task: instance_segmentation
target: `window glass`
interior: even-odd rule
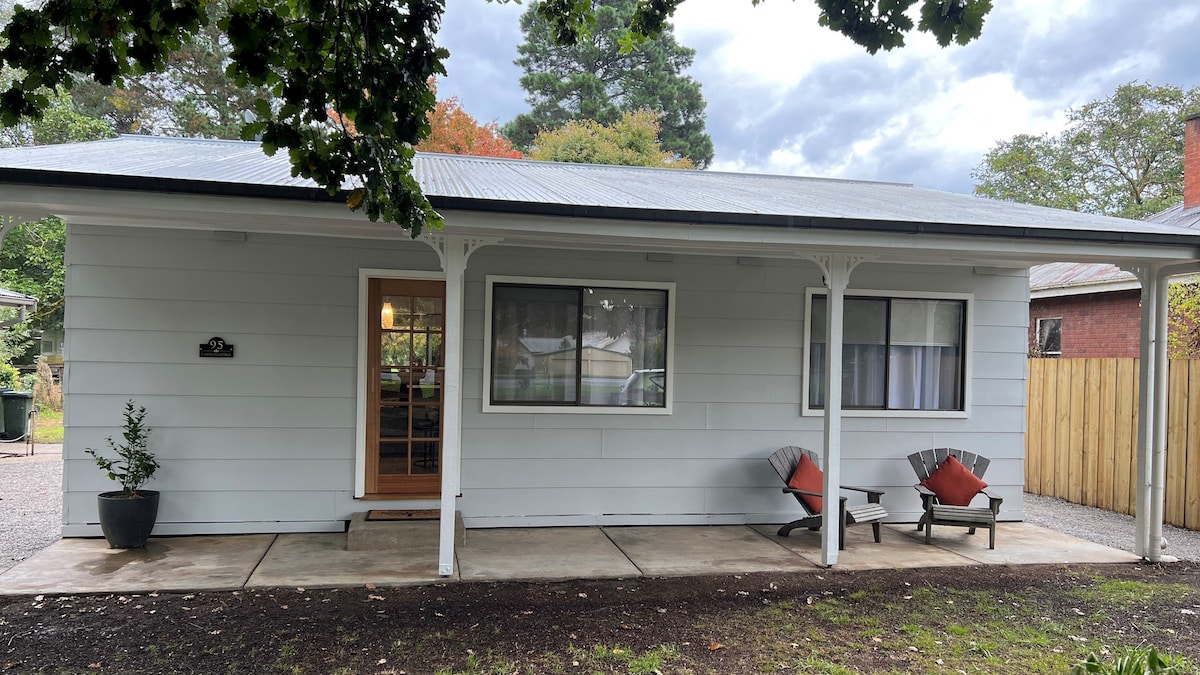
[[[496,285],[493,293],[492,402],[571,403],[576,402],[576,349],[579,330],[579,289]]]
[[[665,290],[502,284],[493,285],[491,402],[518,405],[637,406],[666,407],[667,294]]]
[[[1061,354],[1061,332],[1062,318],[1051,318],[1049,319],[1038,319],[1037,324],[1040,351],[1045,355],[1052,356]]]
[[[863,298],[845,299],[842,377],[842,406],[849,408],[867,408],[897,410],[961,410],[963,405],[963,346],[965,302],[958,300]],[[808,404],[815,408],[824,407],[826,349],[824,343],[826,300],[824,296],[814,296],[812,300]]]

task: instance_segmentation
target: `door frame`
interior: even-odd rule
[[[360,268],[358,278],[358,306],[356,330],[357,336],[356,418],[355,429],[355,474],[354,495],[356,499],[366,497],[367,461],[366,439],[368,396],[368,367],[367,363],[368,349],[369,291],[369,280],[373,278],[424,281],[446,281],[446,276],[442,271],[398,270],[367,268]],[[445,376],[450,377],[448,370]]]

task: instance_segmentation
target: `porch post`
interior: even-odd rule
[[[1153,443],[1151,447],[1149,505],[1149,527],[1147,536],[1145,557],[1151,562],[1160,562],[1162,555],[1162,532],[1164,517],[1166,466],[1166,448],[1169,382],[1168,317],[1169,282],[1166,276],[1156,269],[1153,279],[1155,288],[1156,312],[1154,367]]]
[[[1135,507],[1135,553],[1145,559],[1155,561],[1161,558],[1162,482],[1165,476],[1165,465],[1156,467],[1156,462],[1162,463],[1165,428],[1160,428],[1160,417],[1165,425],[1166,399],[1165,295],[1157,266],[1148,265],[1132,269],[1141,284],[1140,346],[1139,357],[1139,404],[1136,454]],[[1156,468],[1164,468],[1164,474],[1157,473]],[[1156,528],[1154,522],[1157,517],[1158,523]]]
[[[442,260],[446,289],[444,355],[445,372],[442,427],[443,439],[441,472],[442,476],[440,508],[439,571],[440,576],[452,576],[454,572],[456,508],[460,487],[462,402],[461,397],[464,281],[467,258],[466,243],[462,235],[445,234]]]
[[[831,256],[825,266],[824,283],[827,289],[825,345],[826,349],[823,468],[823,512],[821,561],[824,566],[833,566],[838,560],[841,534],[839,524],[841,444],[842,390],[842,374],[844,294],[848,281],[850,266],[847,256]]]

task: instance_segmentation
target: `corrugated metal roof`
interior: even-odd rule
[[[6,289],[0,288],[0,306],[18,307],[23,306],[31,306],[37,304],[37,298],[27,295]]]
[[[814,219],[827,229],[862,227],[862,223],[892,223],[921,226],[949,224],[981,228],[957,233],[1026,236],[1029,231],[1069,239],[1095,237],[1099,234],[1176,244],[1194,238],[1200,244],[1200,233],[1168,224],[1119,219],[916,188],[905,184],[781,176],[573,164],[418,153],[413,172],[432,201],[442,198],[454,208],[486,208],[486,204],[504,203],[509,211],[537,213],[560,212],[583,207],[588,215],[603,215],[607,210],[630,217],[697,218],[707,222],[737,224],[780,223],[792,225],[791,219]],[[116,139],[86,143],[0,150],[0,181],[35,183],[44,172],[60,172],[69,176],[90,176],[92,185],[120,176],[194,182],[207,186],[267,186],[278,196],[279,189],[306,188],[304,194],[312,194],[313,182],[292,176],[286,151],[267,158],[256,143],[124,135]],[[170,190],[170,184],[155,183],[155,189]]]
[[[1137,278],[1134,275],[1110,264],[1060,262],[1035,266],[1030,269],[1030,288],[1036,290],[1051,288],[1081,286],[1133,280]]]
[[[1091,285],[1104,285],[1137,280],[1134,275],[1110,264],[1084,263],[1051,263],[1030,268],[1030,288],[1035,291],[1056,288],[1073,288]],[[1184,209],[1182,203],[1146,218],[1146,222],[1200,230],[1200,207]]]

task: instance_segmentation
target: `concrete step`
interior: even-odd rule
[[[440,534],[440,519],[410,520],[382,520],[370,521],[366,520],[367,512],[357,512],[352,515],[346,539],[346,551],[393,551],[438,550]],[[455,514],[455,547],[465,546],[465,529],[460,511]]]

